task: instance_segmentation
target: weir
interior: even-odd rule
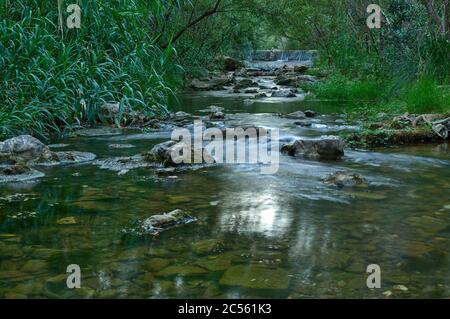
[[[303,65],[311,67],[314,63],[318,56],[318,50],[289,50],[285,51],[279,50],[257,50],[248,54],[247,58],[244,62],[248,69],[269,70],[273,70],[286,65],[290,66]]]

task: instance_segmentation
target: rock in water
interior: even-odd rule
[[[0,183],[11,183],[22,182],[39,178],[43,177],[45,174],[36,170],[30,168],[24,165],[18,164],[13,165],[5,167],[0,169]]]
[[[50,160],[54,158],[54,153],[50,151],[49,147],[47,146],[37,139],[29,135],[22,135],[3,141],[5,142],[0,143],[0,153],[3,153],[2,158],[4,159],[9,158],[10,161],[26,161],[34,159],[50,159]]]
[[[291,156],[299,157],[303,157],[308,159],[319,160],[336,160],[340,158],[344,155],[344,143],[342,139],[338,137],[332,136],[328,136],[317,139],[300,139],[290,144],[286,144],[281,147],[281,152]]]
[[[296,94],[294,93],[290,90],[277,90],[279,91],[274,91],[271,96],[274,97],[287,98],[291,98],[296,97]]]
[[[58,219],[56,223],[59,225],[73,225],[78,224],[78,222],[75,217],[71,216],[70,217],[66,217],[64,218]]]
[[[199,255],[205,255],[217,253],[222,252],[225,248],[225,246],[222,240],[214,239],[206,239],[208,240],[204,240],[194,243],[192,246],[194,252]]]
[[[30,168],[24,165],[20,164],[16,164],[16,165],[9,166],[3,169],[2,170],[2,174],[6,176],[21,175],[30,172],[31,170]]]
[[[297,65],[299,66],[294,66],[294,72],[300,73],[304,73],[305,72],[309,69],[308,66],[304,65]]]
[[[316,112],[311,110],[308,110],[304,111],[305,116],[309,118],[312,118],[316,116]]]
[[[150,152],[143,154],[144,160],[148,162],[161,164],[166,167],[182,165],[183,164],[200,164],[204,163],[211,164],[215,163],[214,158],[209,154],[204,151],[204,149],[197,149],[192,146],[182,142],[168,141],[154,146]],[[181,155],[187,159],[189,157],[191,163],[179,163],[177,159],[181,160]],[[195,163],[196,158],[202,159],[201,163]],[[187,151],[191,154],[183,154],[183,151]]]
[[[210,120],[221,120],[225,119],[225,114],[221,111],[215,111],[217,112],[213,112],[210,116]]]
[[[281,115],[282,117],[290,119],[305,119],[306,117],[305,113],[301,111],[297,111],[295,112],[283,115]]]
[[[289,77],[285,78],[281,78],[275,82],[277,83],[275,84],[282,86],[287,86],[294,87],[298,86],[298,82],[297,78],[294,78]]]
[[[242,79],[235,85],[233,89],[237,90],[244,89],[251,87],[257,87],[258,85],[259,84],[250,79]]]
[[[302,121],[297,121],[293,123],[296,125],[302,127],[310,127],[312,126],[312,122],[307,120],[300,120]]]
[[[268,97],[266,93],[262,92],[257,94],[256,93],[255,98],[266,98]]]
[[[359,174],[351,173],[343,171],[338,171],[334,173],[326,176],[322,179],[323,182],[329,184],[333,184],[339,187],[353,187],[358,186],[367,185],[367,183],[364,178],[360,175]]]
[[[179,209],[177,209],[171,212],[158,215],[154,215],[138,223],[138,227],[126,230],[123,232],[127,233],[139,235],[157,235],[163,231],[176,226],[188,224],[196,221],[197,219],[193,217],[186,212]]]

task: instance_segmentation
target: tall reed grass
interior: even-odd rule
[[[161,1],[129,1],[119,0],[77,1],[82,9],[81,22],[81,29],[67,29],[64,24],[64,35],[60,33],[58,23],[58,9],[56,1],[25,0],[5,1],[0,10],[0,137],[4,138],[18,133],[29,133],[45,137],[54,132],[58,132],[69,126],[97,123],[100,118],[100,106],[106,102],[118,101],[124,107],[142,110],[150,114],[159,114],[167,111],[166,106],[167,97],[172,91],[167,81],[168,75],[174,70],[174,66],[170,61],[175,50],[170,46],[163,51],[155,45],[149,22],[165,12]],[[63,14],[67,5],[75,1],[62,1]],[[64,15],[63,21],[65,25],[67,15]]]

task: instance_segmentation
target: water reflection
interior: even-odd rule
[[[221,229],[225,232],[230,232],[247,235],[256,233],[268,237],[280,237],[288,231],[292,217],[289,207],[286,206],[284,201],[280,197],[281,194],[266,189],[259,192],[248,191],[244,189],[237,193],[231,193],[226,195],[223,200],[222,210],[219,219]]]

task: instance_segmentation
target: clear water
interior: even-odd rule
[[[47,169],[45,177],[31,183],[0,185],[0,297],[5,298],[244,298],[381,298],[392,292],[391,298],[448,298],[450,294],[450,156],[447,145],[430,145],[376,150],[372,152],[347,150],[345,158],[337,162],[314,162],[284,157],[277,175],[260,175],[259,168],[249,165],[221,166],[177,174],[177,179],[159,176],[151,169],[138,169],[122,175],[87,164]],[[302,102],[246,103],[243,99],[198,95],[184,95],[173,105],[176,109],[196,113],[212,104],[224,107],[235,123],[281,128],[281,136],[317,136],[355,128],[338,115],[340,105]],[[70,145],[63,150],[91,151],[101,158],[138,154],[169,138],[169,134],[129,132],[121,136],[69,138],[51,141]],[[179,208],[189,210],[199,221],[169,230],[154,238],[131,240],[123,237],[121,230],[135,220]],[[358,172],[371,182],[368,188],[341,190],[322,183],[321,176],[342,169]],[[304,129],[276,116],[276,112],[292,112],[300,109],[315,109],[320,115],[312,128]],[[371,290],[366,287],[366,266],[377,263],[381,268],[382,289]],[[69,290],[65,284],[66,266],[77,263],[81,268],[81,289]],[[133,143],[134,149],[109,149],[108,144]],[[59,225],[58,220],[73,216],[77,224]]]

